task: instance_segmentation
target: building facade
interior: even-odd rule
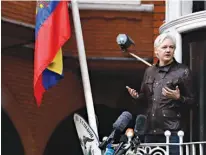
[[[177,1],[167,1],[139,1],[128,3],[127,10],[114,9],[114,4],[105,4],[104,9],[93,9],[92,5],[82,5],[80,8],[80,14],[88,66],[95,109],[98,120],[99,137],[108,135],[112,128],[112,124],[119,115],[122,110],[127,110],[135,115],[143,112],[145,108],[133,104],[125,88],[126,84],[139,90],[141,80],[145,69],[147,66],[126,53],[122,53],[116,42],[116,38],[119,33],[127,33],[135,42],[136,46],[131,49],[137,55],[152,63],[157,62],[153,52],[153,41],[159,33],[168,32],[174,32],[178,43],[176,55],[177,60],[190,66],[194,73],[194,78],[197,83],[197,107],[190,112],[190,139],[199,140],[205,140],[205,103],[205,87],[206,79],[204,74],[205,66],[205,16],[205,2],[200,4],[195,2]],[[71,9],[69,9],[71,20],[72,37],[63,47],[64,57],[64,79],[57,85],[45,93],[44,99],[40,108],[37,107],[33,96],[33,66],[35,15],[36,1],[2,1],[1,9],[2,11],[2,50],[1,50],[2,62],[2,154],[9,154],[41,155],[68,154],[76,154],[81,153],[81,149],[77,137],[73,122],[73,115],[76,111],[86,118],[87,116],[76,42]]]

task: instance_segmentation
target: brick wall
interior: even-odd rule
[[[162,1],[143,1],[143,3],[148,4],[149,4],[153,3],[154,5],[153,21],[153,42],[155,39],[159,34],[159,28],[163,23],[164,25],[165,17],[165,0],[160,0]],[[157,59],[154,53],[154,63],[157,62]]]
[[[153,29],[154,23],[153,18],[153,13],[139,12],[130,12],[108,11],[98,11],[90,10],[84,11],[80,11],[85,47],[88,57],[124,57],[129,55],[123,55],[120,50],[116,42],[116,38],[119,33],[125,33],[129,35],[135,41],[136,45],[132,50],[137,50],[136,54],[143,57],[152,57],[153,55],[152,48],[153,50],[153,31],[157,31]],[[35,2],[11,2],[2,1],[2,16],[11,19],[35,25]],[[72,19],[71,20],[72,32],[72,36],[70,40],[65,44],[64,49],[64,54],[70,55],[77,56],[77,48]],[[155,23],[156,26],[159,23]]]
[[[36,2],[34,1],[2,1],[1,4],[2,17],[6,17],[7,18],[16,20],[22,22],[35,25],[35,10]]]
[[[86,51],[88,56],[92,56],[105,57],[110,56],[119,57],[123,57],[128,56],[122,54],[119,50],[119,48],[116,44],[116,36],[120,33],[126,33],[131,36],[136,43],[136,47],[132,49],[139,51],[133,53],[137,54],[143,57],[148,57],[153,56],[153,42],[159,33],[159,27],[162,25],[165,18],[165,0],[161,1],[142,1],[143,4],[154,4],[154,13],[134,12],[125,12],[107,11],[80,11],[83,33]],[[17,1],[19,2],[9,1],[2,1],[2,16],[11,19],[35,25],[35,10],[36,2],[25,2]],[[70,40],[65,44],[64,48],[65,54],[70,55],[77,56],[77,49],[75,36],[74,31],[72,31],[72,36]],[[73,30],[73,24],[71,19],[72,29]]]
[[[85,104],[82,90],[83,91],[80,79],[73,73],[69,71],[65,72],[65,78],[57,85],[48,91],[45,95],[44,99],[40,108],[37,107],[34,101],[32,84],[33,82],[33,62],[29,60],[7,56],[2,56],[2,107],[7,113],[11,119],[20,135],[20,137],[24,146],[25,152],[26,155],[39,155],[43,154],[45,147],[50,136],[57,125],[61,121],[67,116],[71,114],[74,111],[86,105]]]
[[[107,11],[85,11],[80,11],[85,47],[85,49],[88,57],[125,57],[120,50],[120,49],[116,42],[116,38],[119,33],[125,33],[129,35],[135,42],[136,46],[131,49],[133,50],[138,50],[133,52],[143,57],[152,57],[152,53],[151,51],[152,47],[153,31],[153,23],[152,21],[153,17],[152,13],[134,12],[129,12]],[[70,41],[65,46],[68,51],[69,55],[77,55],[76,40],[74,34]]]
[[[78,76],[69,70],[65,74],[65,78],[56,86],[47,92],[40,108],[37,107],[34,101],[32,84],[33,76],[33,61],[20,58],[8,56],[2,56],[2,106],[8,114],[18,131],[25,149],[25,155],[39,155],[43,154],[46,144],[51,134],[59,122],[74,111],[85,105],[82,86],[82,84]],[[127,33],[136,42],[136,46],[137,54],[143,57],[153,56],[153,41],[158,34],[158,28],[163,23],[164,17],[164,1],[144,1],[141,3],[151,3],[155,4],[154,13],[134,12],[124,12],[110,11],[109,13],[105,11],[81,11],[80,13],[87,56],[104,57],[126,57],[120,51],[116,43],[116,37],[118,33]],[[25,2],[17,1],[2,1],[2,17],[3,17],[35,25],[35,2],[29,1]],[[72,32],[72,37],[64,47],[65,54],[76,56],[77,54],[76,39],[73,31]],[[116,65],[120,68],[121,68],[121,65]],[[72,22],[72,30],[73,30],[73,24]]]

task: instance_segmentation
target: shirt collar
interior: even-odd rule
[[[159,66],[159,59],[158,61],[155,66],[156,66],[159,72],[168,72],[170,70],[171,66],[172,66],[178,62],[174,59],[176,58],[173,58],[173,62],[165,66]]]

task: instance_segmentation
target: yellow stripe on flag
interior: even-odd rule
[[[63,70],[63,66],[62,55],[62,50],[60,47],[60,49],[57,53],[54,59],[51,63],[47,68],[48,69],[52,71],[61,75]]]

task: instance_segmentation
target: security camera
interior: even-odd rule
[[[116,39],[118,45],[119,45],[123,52],[127,51],[127,47],[128,49],[131,45],[135,45],[134,41],[127,35],[125,34],[119,34]]]

